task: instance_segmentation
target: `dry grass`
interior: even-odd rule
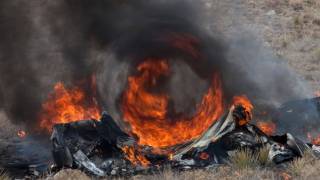
[[[264,38],[265,43],[273,49],[275,54],[285,59],[292,68],[309,82],[314,90],[318,90],[320,86],[320,56],[318,52],[320,48],[320,0],[286,0],[282,1],[278,0],[265,0],[261,1],[253,0],[245,0],[246,4],[245,7],[250,13],[255,15],[254,18],[247,16],[243,19],[248,19],[246,23],[249,24],[257,24],[259,28],[258,30]],[[269,16],[265,15],[274,10],[275,14]]]
[[[290,163],[287,169],[284,169],[274,166],[266,160],[267,148],[262,148],[258,153],[251,153],[251,151],[245,149],[237,151],[232,157],[232,163],[236,163],[234,164],[220,166],[208,169],[195,169],[187,171],[178,171],[166,168],[162,171],[147,175],[136,175],[132,177],[108,177],[105,179],[127,180],[125,179],[140,180],[209,180],[214,179],[231,180],[238,179],[236,180],[263,179],[317,179],[320,175],[320,161],[315,159],[310,152],[306,152],[303,158],[297,159]],[[71,180],[75,179],[86,180],[91,178],[78,170],[62,170],[52,178],[48,179],[67,179]],[[268,167],[261,165],[263,164],[268,164]]]
[[[261,148],[260,148],[256,154],[257,158],[257,160],[260,166],[267,166],[271,165],[271,162],[270,162],[268,157],[270,148],[266,146],[265,146]]]
[[[313,177],[319,177],[320,175],[320,171],[319,173],[320,167],[320,161],[314,157],[312,153],[307,151],[302,158],[298,158],[291,162],[288,167],[288,172],[294,176],[304,179],[303,178],[309,177],[309,179]]]
[[[206,170],[196,170],[180,172],[173,172],[172,170],[168,169],[161,173],[147,176],[143,175],[140,175],[132,177],[133,180],[208,180],[215,179],[230,180],[237,179],[241,180],[254,179],[275,179],[277,178],[277,174],[276,174],[271,171],[252,168],[240,170],[236,170],[230,167],[226,166],[222,166],[214,169]]]
[[[0,169],[0,180],[9,180],[13,178],[10,178],[10,177],[5,171]]]
[[[46,180],[88,180],[92,179],[83,172],[79,170],[65,169],[60,171],[52,177],[46,178]]]
[[[231,155],[230,160],[231,166],[232,166],[236,169],[242,170],[245,169],[256,167],[258,164],[258,157],[251,151],[247,149],[242,149],[238,151]]]
[[[299,159],[296,159],[292,162],[290,164],[288,168],[288,171],[292,174],[296,176],[300,174],[301,174],[301,173],[305,167],[306,166],[306,162],[305,159],[301,158],[297,158]]]

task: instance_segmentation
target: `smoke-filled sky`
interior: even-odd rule
[[[232,38],[225,39],[218,22],[227,14],[213,13],[214,7],[206,7],[201,1],[173,0],[152,1],[142,0],[132,1],[120,0],[57,0],[53,1],[33,0],[1,0],[0,5],[0,106],[6,113],[12,122],[26,122],[31,126],[35,124],[42,103],[57,81],[62,81],[68,84],[90,77],[93,73],[97,75],[100,102],[104,109],[108,110],[117,120],[121,120],[121,113],[118,106],[123,91],[127,84],[128,75],[134,73],[135,65],[146,57],[167,57],[171,59],[174,72],[168,90],[174,100],[179,111],[190,112],[190,109],[207,88],[209,80],[213,72],[219,72],[221,75],[226,101],[234,95],[246,94],[255,103],[264,103],[270,105],[278,105],[288,100],[301,98],[309,95],[308,86],[281,61],[276,58],[270,50],[263,46],[254,33],[236,34],[228,35]],[[205,61],[195,63],[192,58],[169,46],[164,39],[168,36],[177,33],[190,34],[199,40],[198,49],[205,57]]]

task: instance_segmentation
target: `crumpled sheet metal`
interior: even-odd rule
[[[73,155],[75,162],[78,166],[83,168],[92,173],[98,176],[105,176],[106,174],[106,172],[96,166],[81,150],[79,150],[74,154]]]
[[[311,149],[316,153],[320,154],[320,148],[316,146],[310,146],[304,143],[290,134],[286,134],[281,136],[268,136],[255,126],[251,124],[247,124],[240,127],[237,125],[233,115],[234,111],[234,106],[228,112],[217,121],[212,124],[209,129],[202,134],[199,138],[184,144],[173,147],[169,150],[174,153],[170,162],[176,162],[180,167],[191,166],[197,166],[202,167],[211,166],[214,164],[226,162],[228,159],[228,152],[243,148],[248,148],[254,151],[267,145],[270,147],[269,155],[269,159],[277,164],[291,160],[296,157],[301,157],[304,151]],[[91,121],[86,121],[55,126],[51,139],[53,146],[54,161],[61,167],[70,167],[74,164],[97,176],[104,176],[110,173],[112,169],[109,161],[102,166],[103,163],[96,163],[89,158],[92,155],[94,147],[104,141],[114,148],[117,148],[117,157],[119,160],[123,159],[120,148],[126,145],[133,146],[138,146],[133,138],[122,132],[113,121],[111,116],[104,114],[104,118],[99,122]],[[196,156],[205,151],[210,155],[209,163],[203,162]],[[78,135],[83,133],[89,133],[89,140]],[[146,147],[139,147],[145,150],[145,154],[152,156],[152,150],[149,155]],[[75,141],[70,141],[70,139],[75,139]],[[106,161],[106,159],[101,159],[101,161]],[[107,151],[111,149],[103,149]],[[121,168],[121,164],[117,167]]]
[[[173,160],[180,160],[183,155],[189,151],[194,148],[198,148],[205,149],[211,143],[219,139],[224,135],[234,130],[235,126],[235,122],[233,120],[232,115],[232,111],[231,109],[228,113],[216,122],[213,123],[210,128],[197,139],[195,140],[189,145],[180,149],[177,149],[173,157]]]

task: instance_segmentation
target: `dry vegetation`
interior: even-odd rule
[[[5,171],[0,169],[0,180],[10,180],[11,178],[9,176]]]
[[[252,16],[250,20],[260,26],[266,44],[272,47],[277,55],[288,61],[289,65],[292,67],[309,82],[314,90],[320,90],[320,0],[263,0],[259,1],[255,0],[246,0],[248,6],[248,10]]]
[[[230,161],[230,165],[217,166],[209,169],[193,170],[180,172],[171,170],[170,168],[167,168],[163,171],[148,175],[138,175],[131,177],[123,178],[109,177],[112,179],[122,180],[126,179],[139,180],[204,180],[217,179],[230,180],[237,179],[239,180],[256,179],[317,179],[320,175],[320,161],[311,155],[311,153],[306,153],[303,158],[297,159],[292,162],[281,168],[269,162],[265,161],[267,147],[256,153],[253,153],[249,150],[244,149],[238,151],[233,154]],[[75,180],[79,179],[84,180],[91,178],[78,170],[63,170],[50,179],[58,180],[63,179]],[[264,165],[260,163],[266,163]]]
[[[232,156],[231,154],[230,162],[230,166],[231,166],[235,169],[240,170],[252,168],[256,167],[258,164],[258,157],[260,156],[255,155],[253,152],[248,149],[242,149],[238,151],[236,151]]]

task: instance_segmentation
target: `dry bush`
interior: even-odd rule
[[[231,166],[235,168],[236,169],[246,169],[256,167],[258,164],[257,156],[250,150],[248,149],[242,149],[238,151],[237,151],[233,154],[232,154],[230,158]]]

